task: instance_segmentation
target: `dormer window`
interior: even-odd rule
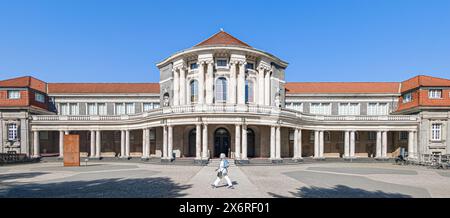
[[[217,59],[216,62],[216,66],[219,68],[226,68],[228,65],[227,59]]]
[[[190,67],[191,70],[198,69],[198,64],[196,63],[192,63],[191,62]]]
[[[18,90],[8,90],[8,99],[20,99],[20,91]]]
[[[428,91],[428,95],[430,99],[438,99],[442,98],[442,89],[431,89]]]
[[[407,93],[403,95],[403,103],[407,103],[412,101],[412,94],[411,93]]]
[[[45,103],[45,96],[43,94],[39,93],[35,93],[35,100],[38,102]]]

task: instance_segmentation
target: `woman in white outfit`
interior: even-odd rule
[[[216,179],[212,185],[213,188],[216,188],[223,177],[227,181],[228,187],[229,188],[233,188],[232,182],[228,176],[228,171],[229,163],[224,153],[221,153],[220,156],[221,161],[218,169],[216,169],[217,174],[217,178]]]

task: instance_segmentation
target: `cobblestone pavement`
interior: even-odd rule
[[[229,174],[234,184],[234,189],[227,189],[224,180],[219,188],[213,189],[210,185],[214,182],[216,166],[188,166],[117,162],[107,162],[91,163],[87,166],[75,167],[63,167],[61,162],[50,162],[0,167],[0,197],[226,197],[252,198],[263,197],[380,197],[398,197],[402,198],[419,197],[450,197],[450,171],[429,169],[418,166],[400,166],[389,163],[321,163],[290,165],[258,166],[231,166]]]

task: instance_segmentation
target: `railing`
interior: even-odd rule
[[[249,113],[265,115],[285,116],[286,117],[296,118],[308,121],[417,121],[419,117],[412,115],[379,115],[381,116],[363,115],[352,116],[346,115],[322,115],[306,114],[299,111],[284,108],[282,109],[270,106],[252,105],[237,105],[218,104],[214,105],[186,105],[166,107],[161,108],[136,114],[124,115],[73,115],[69,116],[63,115],[35,115],[31,118],[36,121],[106,121],[129,120],[144,118],[159,115],[199,113]]]

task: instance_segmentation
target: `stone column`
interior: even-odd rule
[[[141,158],[144,159],[146,158],[147,141],[146,142],[147,134],[147,130],[149,130],[144,128],[142,131],[142,153]]]
[[[96,132],[96,158],[100,158],[101,156],[101,132],[102,131],[98,130]]]
[[[130,130],[126,130],[125,133],[125,157],[128,158],[130,157]]]
[[[381,131],[377,131],[376,140],[376,158],[381,158],[382,156],[382,133]]]
[[[212,104],[213,102],[213,96],[214,90],[213,85],[214,81],[213,76],[213,69],[214,65],[212,61],[207,64],[207,68],[206,91],[206,104]]]
[[[275,135],[276,141],[276,149],[275,156],[276,154],[276,159],[281,159],[281,136],[280,131],[281,127],[279,126],[277,126],[276,129],[276,137]]]
[[[179,105],[179,73],[177,69],[174,69],[173,72],[173,105],[175,106]]]
[[[247,125],[243,124],[245,125],[242,125],[242,151],[241,158],[242,160],[246,160],[248,159],[247,156]]]
[[[258,72],[258,104],[260,105],[264,105],[264,96],[265,92],[264,87],[264,68],[260,68]]]
[[[314,130],[314,158],[318,158],[320,153],[319,146],[319,132],[318,130]]]
[[[382,134],[382,156],[383,158],[387,158],[387,131],[383,131]]]
[[[344,158],[349,158],[350,156],[350,138],[349,134],[350,135],[349,131],[345,131],[344,134],[345,135],[344,138]]]
[[[63,158],[64,142],[64,131],[59,131],[59,158]]]
[[[414,156],[414,133],[413,131],[409,131],[408,134],[408,157],[413,158]]]
[[[324,131],[319,131],[319,157],[322,158],[324,157]]]
[[[294,137],[293,142],[294,140],[293,151],[294,149],[293,159],[297,159],[298,157],[298,139],[299,131],[296,127],[294,130]]]
[[[414,131],[413,149],[413,152],[414,158],[418,158],[419,157],[418,150],[418,136],[417,138],[418,132],[416,131]],[[450,124],[450,119],[449,122]],[[450,131],[450,130],[446,130],[449,131]],[[447,153],[449,153],[448,151]],[[450,151],[450,148],[449,149]]]
[[[235,64],[231,62],[230,65],[230,77],[228,90],[229,92],[229,99],[228,97],[229,104],[236,104],[236,70],[236,66]]]
[[[355,157],[355,131],[351,131],[350,134],[350,156],[351,158]]]
[[[299,130],[298,133],[298,140],[297,138],[298,144],[298,153],[297,155],[298,159],[302,159],[302,129],[297,129]]]
[[[208,157],[208,124],[204,124],[203,126],[203,130],[202,137],[203,135],[202,150],[202,159],[206,160]]]
[[[92,130],[90,132],[90,158],[94,158],[96,157],[96,153],[95,149],[96,141],[95,136],[96,132]]]
[[[149,128],[147,129],[146,130],[147,134],[146,137],[146,141],[145,146],[146,144],[146,148],[145,152],[146,151],[144,155],[145,155],[145,158],[149,158],[150,156],[150,152],[151,142],[150,137],[151,133],[151,129]]]
[[[204,104],[204,98],[205,88],[204,89],[205,82],[205,78],[204,80],[205,75],[204,68],[204,64],[203,62],[199,62],[198,65],[198,104]]]
[[[265,79],[264,82],[265,80],[264,91],[265,91],[264,96],[265,100],[264,101],[264,105],[269,106],[271,105],[270,98],[270,71],[266,71]]]
[[[163,151],[162,155],[163,159],[165,159],[168,157],[168,153],[167,151],[168,147],[167,140],[168,142],[167,137],[168,135],[167,130],[167,126],[163,126]]]
[[[184,67],[180,69],[180,77],[179,84],[180,82],[179,94],[180,92],[179,97],[180,105],[185,105],[186,103],[186,79],[185,70],[186,70]]]
[[[240,62],[239,65],[238,83],[237,87],[238,99],[238,104],[245,104],[245,67],[244,63]]]
[[[201,159],[201,124],[197,124],[196,127],[196,159]]]
[[[275,149],[276,133],[275,126],[271,126],[270,145],[270,159],[275,159],[276,155],[274,154],[276,154]]]
[[[240,126],[241,125],[237,124],[235,126],[235,159],[239,160],[241,157],[241,135]]]
[[[36,157],[40,157],[40,148],[39,135],[39,131],[33,131],[33,138],[34,136],[33,145],[33,157],[38,158]]]
[[[121,130],[121,153],[120,157],[122,158],[126,158],[125,145],[125,131],[123,130]]]
[[[173,158],[173,127],[174,126],[170,125],[168,127],[168,159],[172,160]]]

